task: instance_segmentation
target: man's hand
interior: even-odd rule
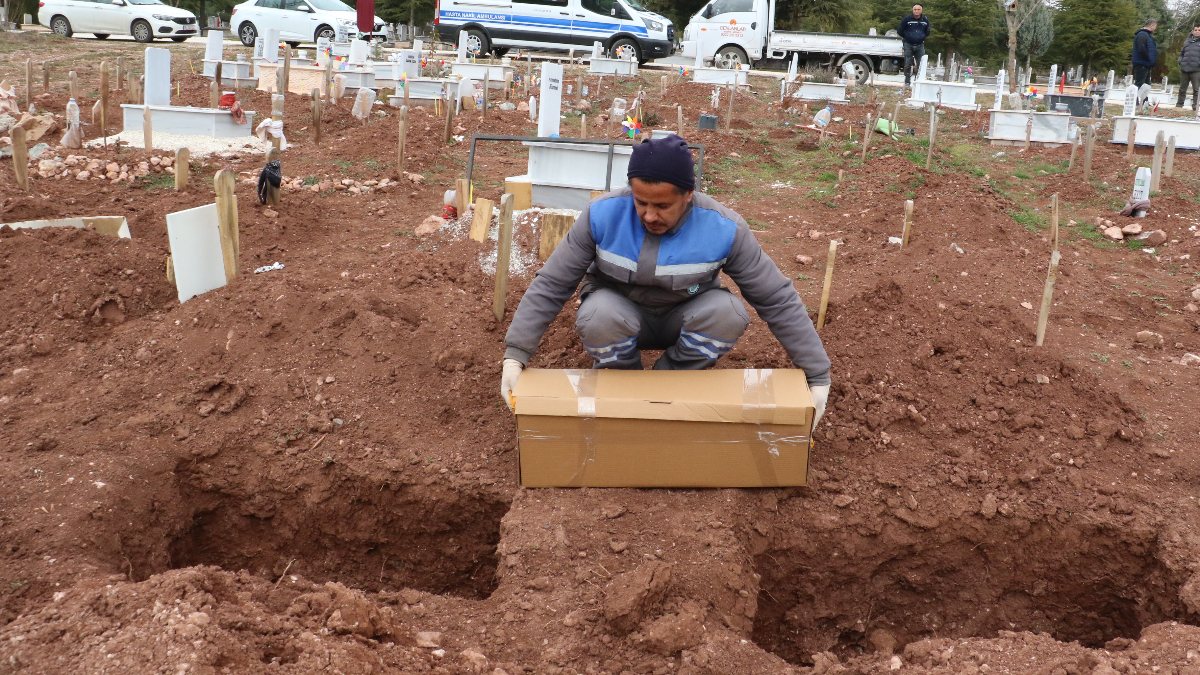
[[[814,433],[825,411],[830,391],[830,385],[815,385],[810,388],[811,395],[813,400],[815,409],[813,426]]]
[[[524,367],[520,362],[514,359],[504,359],[502,365],[502,376],[501,391],[502,399],[512,412],[514,405],[512,395],[512,391],[515,387]],[[823,401],[821,409],[823,411],[824,405]],[[828,387],[826,387],[826,395],[828,391]]]

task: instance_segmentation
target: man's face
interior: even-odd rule
[[[634,177],[630,181],[637,213],[642,224],[650,232],[659,235],[664,234],[676,225],[694,196],[692,190],[680,195],[674,185],[666,182],[648,183]]]
[[[1146,27],[1150,32],[1154,32],[1155,31],[1157,27],[1157,23],[1152,23],[1146,26]]]
[[[1200,26],[1197,26],[1192,29],[1191,34],[1194,37],[1200,38]]]
[[[915,18],[920,18],[923,12],[923,6],[918,4],[913,6],[912,12]]]

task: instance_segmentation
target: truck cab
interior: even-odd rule
[[[766,0],[712,0],[690,19],[683,38],[693,45],[706,59],[712,57],[715,67],[734,68],[763,58],[767,36],[771,28],[773,3]],[[689,48],[685,45],[685,56],[694,57]]]

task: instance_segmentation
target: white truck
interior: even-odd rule
[[[796,54],[801,67],[807,64],[837,67],[839,76],[844,63],[852,63],[859,83],[866,82],[872,72],[899,73],[903,67],[903,41],[900,37],[848,34],[774,31],[776,0],[711,0],[690,21],[684,32],[682,52],[685,57],[696,58],[698,54],[718,67],[735,68],[743,64],[753,63],[757,68],[784,69]]]

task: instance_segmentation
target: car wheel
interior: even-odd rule
[[[318,27],[314,36],[314,42],[321,38],[325,38],[332,42],[336,36],[336,31],[331,27],[327,25],[322,25]]]
[[[714,65],[719,68],[732,69],[738,69],[742,65],[749,63],[749,60],[746,54],[741,48],[734,46],[729,46],[721,49],[716,56]]]
[[[858,58],[852,58],[846,60],[843,65],[846,63],[852,64],[857,84],[862,85],[866,84],[870,77],[871,73],[871,66],[865,60]]]
[[[624,59],[631,58],[640,62],[640,50],[636,42],[627,38],[615,41],[610,50],[613,58],[620,59]]]
[[[110,34],[101,34],[93,33],[94,37],[100,40],[106,40],[109,36],[110,38]]]
[[[183,42],[188,38],[185,36],[175,36],[171,38],[173,42],[179,43]]]
[[[70,22],[63,16],[59,15],[52,18],[51,23],[51,31],[60,36],[70,38],[73,34]]]
[[[253,24],[249,22],[244,22],[240,27],[238,31],[239,39],[244,46],[253,47],[258,36],[257,30]]]
[[[479,56],[487,53],[490,49],[490,42],[486,34],[477,29],[471,29],[467,31],[466,42],[466,50],[469,55],[474,55]]]
[[[131,34],[137,42],[146,43],[152,42],[154,38],[153,30],[149,23],[140,19],[133,22],[131,29]]]

